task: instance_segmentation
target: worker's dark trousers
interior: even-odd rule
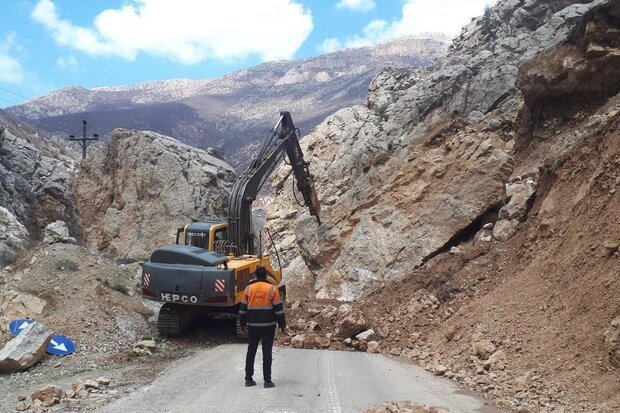
[[[245,377],[246,380],[251,380],[254,373],[254,366],[255,358],[259,342],[262,342],[263,366],[263,377],[265,381],[271,381],[272,350],[276,326],[260,327],[254,327],[248,326],[248,332],[249,340],[246,358]]]

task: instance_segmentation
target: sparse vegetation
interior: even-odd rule
[[[129,295],[129,289],[123,284],[109,281],[108,279],[103,279],[97,276],[96,280],[100,282],[106,287],[110,289],[121,293],[127,295]]]
[[[64,271],[75,272],[79,270],[79,266],[73,261],[69,259],[63,259],[61,260],[57,260],[55,263],[55,267],[57,270]]]
[[[487,37],[491,38],[495,38],[495,28],[491,18],[492,9],[489,5],[485,9],[481,24],[482,28],[482,33]]]

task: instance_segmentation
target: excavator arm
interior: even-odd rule
[[[302,150],[299,144],[298,131],[295,127],[289,112],[282,111],[278,122],[262,145],[257,156],[252,162],[250,166],[238,179],[233,186],[229,199],[228,210],[228,222],[229,240],[236,256],[247,254],[255,254],[254,241],[254,234],[252,222],[252,205],[263,185],[285,154],[288,158],[294,174],[298,189],[302,196],[304,205],[309,208],[309,213],[315,217],[320,225],[320,207],[314,186],[313,178],[309,171],[308,163],[304,160]]]

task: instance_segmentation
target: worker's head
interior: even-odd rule
[[[255,271],[255,275],[258,280],[265,280],[267,276],[267,272],[265,268],[263,267],[257,267]]]

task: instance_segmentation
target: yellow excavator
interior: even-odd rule
[[[207,313],[220,313],[237,314],[246,287],[252,279],[257,268],[264,267],[267,271],[267,281],[279,287],[282,296],[286,298],[286,289],[281,272],[273,268],[270,255],[263,255],[262,230],[259,235],[259,250],[255,248],[255,234],[252,219],[252,205],[262,187],[280,161],[286,156],[293,172],[297,188],[305,205],[320,225],[320,206],[316,193],[313,179],[299,143],[299,130],[294,126],[290,113],[284,110],[249,167],[234,183],[229,199],[227,222],[212,220],[192,223],[178,229],[175,244],[158,248],[151,254],[149,262],[144,263],[142,277],[142,296],[146,299],[163,302],[158,318],[158,328],[161,335],[170,336],[180,335],[187,331],[195,320]],[[272,234],[266,230],[269,240],[273,246]],[[242,334],[237,319],[237,334]]]

